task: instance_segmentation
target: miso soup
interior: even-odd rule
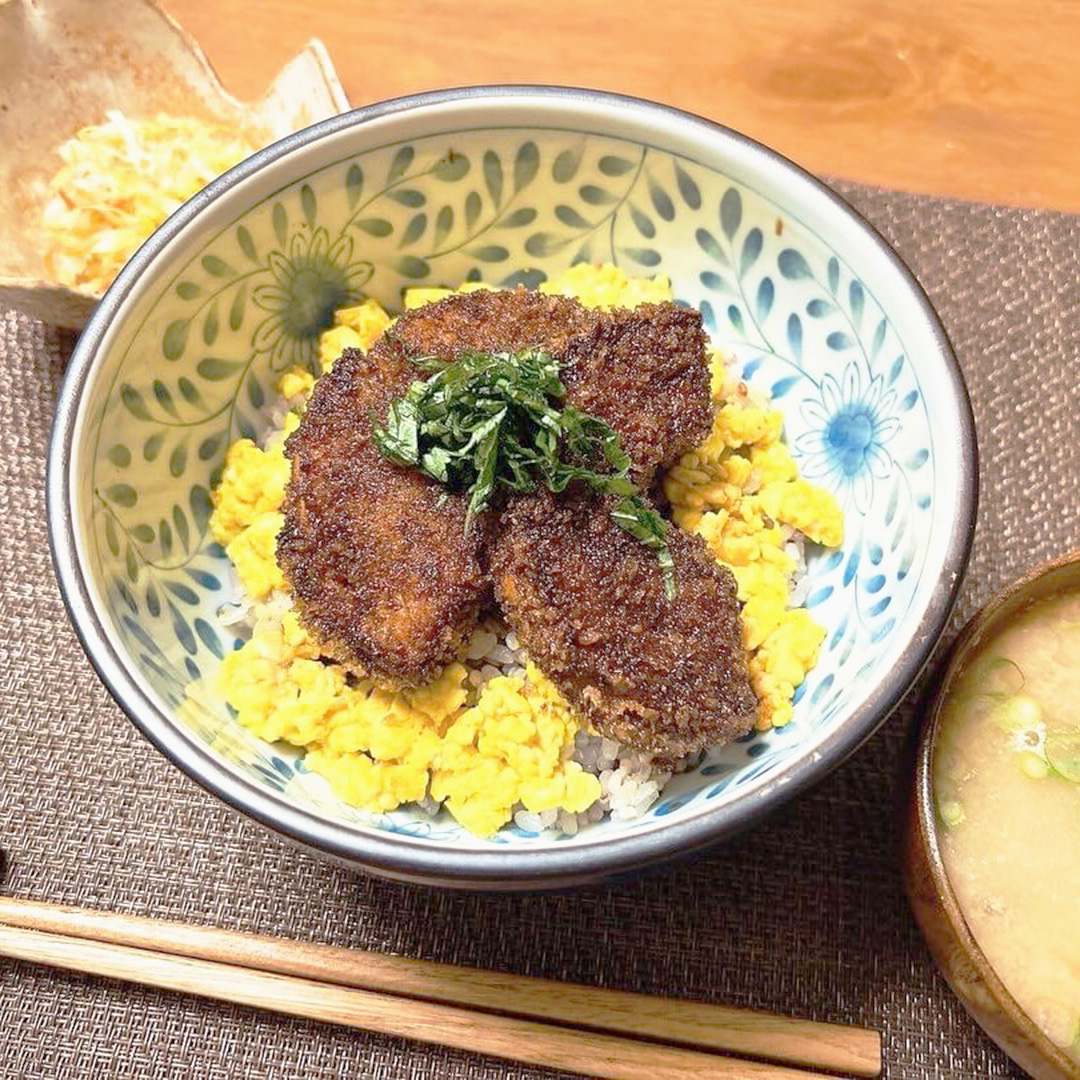
[[[982,645],[961,676],[940,717],[934,761],[934,794],[946,872],[973,935],[1005,987],[1038,1027],[1073,1059],[1080,1061],[1080,595],[1069,594],[1034,603]]]

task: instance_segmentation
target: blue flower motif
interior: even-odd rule
[[[252,296],[257,306],[271,313],[255,331],[254,346],[257,352],[271,351],[273,370],[281,370],[294,364],[308,362],[319,334],[332,325],[334,310],[360,302],[363,297],[362,287],[371,277],[373,266],[367,261],[352,262],[353,244],[351,237],[341,236],[330,245],[327,229],[319,227],[309,234],[296,233],[290,242],[288,256],[276,251],[269,254],[268,265],[275,283],[256,288]]]
[[[859,365],[852,361],[846,367],[839,382],[832,374],[825,375],[820,384],[818,397],[803,401],[800,412],[810,429],[795,440],[796,449],[803,455],[802,472],[807,479],[827,486],[846,505],[852,502],[860,513],[865,513],[872,503],[874,481],[886,478],[893,469],[893,459],[884,446],[900,431],[900,421],[893,413],[896,397],[894,390],[886,390],[882,376],[874,376],[864,391]]]

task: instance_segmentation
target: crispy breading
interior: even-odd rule
[[[632,477],[644,487],[650,483],[657,466],[668,466],[704,439],[711,426],[710,379],[700,314],[669,303],[644,305],[634,310],[596,311],[572,299],[520,289],[516,291],[479,291],[451,296],[432,304],[403,313],[372,350],[391,364],[402,364],[426,356],[451,361],[468,351],[517,351],[532,347],[545,350],[558,362],[567,391],[566,402],[605,421],[618,432],[633,463]]]
[[[514,499],[502,514],[487,552],[497,600],[507,621],[535,661],[598,731],[631,747],[674,758],[725,743],[751,730],[757,703],[749,678],[733,574],[717,563],[699,538],[671,527],[667,540],[675,565],[677,598],[667,598],[657,555],[617,526],[608,513],[610,502],[578,489],[557,499],[546,492]]]
[[[706,357],[706,338],[699,313],[670,303],[642,305],[632,311],[618,310],[606,314],[588,336],[571,338],[561,362],[562,377],[567,389],[566,402],[607,422],[618,434],[634,465],[631,476],[644,487],[648,487],[657,466],[669,467],[701,442],[711,429],[710,373]]]
[[[318,382],[299,428],[288,439],[285,450],[293,465],[284,505],[285,522],[278,537],[277,554],[302,621],[325,655],[390,687],[424,684],[458,655],[474,627],[486,582],[477,557],[483,527],[478,523],[466,534],[465,501],[416,471],[391,464],[371,442],[372,418],[385,419],[390,402],[404,394],[417,372],[394,356],[348,350]]]
[[[318,383],[300,426],[285,446],[294,468],[284,504],[285,523],[278,537],[278,557],[303,622],[327,656],[392,686],[419,684],[458,655],[475,622],[486,585],[478,554],[487,523],[483,518],[465,535],[465,498],[448,492],[418,472],[389,463],[371,442],[372,422],[384,422],[390,405],[420,374],[413,362],[424,356],[452,361],[466,352],[542,348],[560,362],[569,402],[607,421],[620,433],[638,483],[648,484],[657,466],[675,460],[709,431],[709,378],[699,317],[672,304],[646,305],[636,311],[597,312],[569,298],[519,290],[464,293],[402,314],[366,355],[350,349]]]
[[[530,347],[543,348],[559,359],[572,339],[593,333],[604,314],[585,307],[571,298],[519,289],[515,290],[482,290],[449,296],[434,303],[403,312],[373,348],[402,363],[424,357],[434,357],[450,361],[468,351],[517,351]]]

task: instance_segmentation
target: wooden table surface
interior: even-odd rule
[[[683,107],[741,131],[785,153],[815,173],[910,191],[1080,212],[1080,3],[1073,0],[908,0],[899,4],[881,0],[687,0],[671,2],[564,0],[513,4],[484,0],[364,0],[215,0],[162,0],[164,7],[198,40],[228,89],[245,100],[258,96],[281,66],[312,36],[323,39],[353,105],[432,88],[503,82],[530,82],[586,86],[628,93]]]

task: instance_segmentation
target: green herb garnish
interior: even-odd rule
[[[1044,750],[1048,764],[1059,776],[1074,783],[1080,783],[1080,730],[1052,730],[1046,732]]]
[[[534,491],[538,481],[555,493],[562,493],[570,483],[581,480],[597,492],[620,497],[610,514],[620,527],[657,554],[669,599],[675,596],[674,565],[666,542],[667,522],[643,500],[629,473],[631,463],[618,434],[605,422],[562,402],[566,393],[556,361],[544,351],[526,350],[520,352],[466,353],[451,364],[435,359],[420,360],[416,365],[434,373],[430,379],[414,381],[404,396],[391,405],[385,426],[373,425],[373,438],[381,453],[398,464],[414,467],[451,488],[468,493],[467,522],[487,508],[498,485],[520,493]]]

